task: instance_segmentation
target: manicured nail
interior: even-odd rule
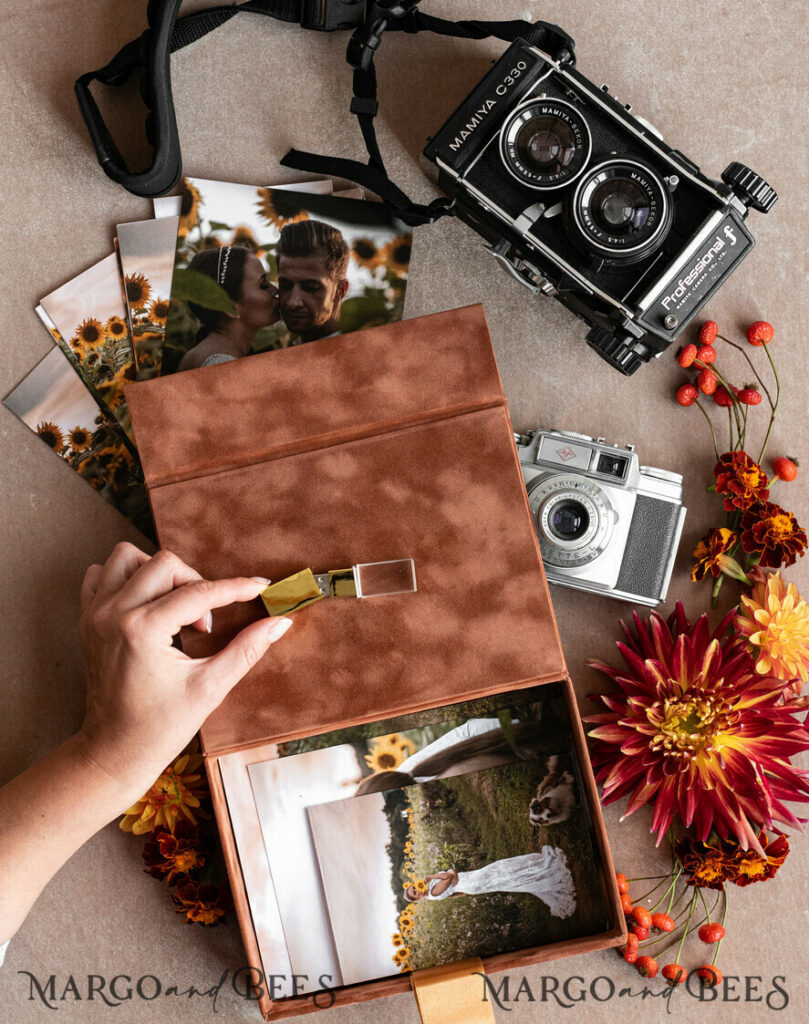
[[[261,583],[264,587],[270,585],[271,581],[272,580],[259,576],[250,577],[257,583]]]
[[[270,626],[266,629],[271,643],[275,642],[283,636],[293,624],[291,618],[281,617],[272,617]]]
[[[212,611],[210,610],[205,613],[205,629],[207,633],[211,633],[212,629]]]

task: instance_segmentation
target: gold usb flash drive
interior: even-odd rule
[[[333,570],[317,574],[307,568],[265,588],[260,595],[270,617],[286,615],[328,597],[349,597],[364,598],[413,593],[417,591],[415,568],[412,558],[389,561],[358,564],[349,569]]]

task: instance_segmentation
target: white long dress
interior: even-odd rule
[[[469,895],[500,892],[529,893],[545,903],[554,917],[565,918],[571,916],[576,908],[576,892],[564,851],[559,848],[544,846],[540,852],[499,860],[472,871],[457,871],[458,881],[439,895],[433,895],[432,890],[439,880],[433,880],[428,888],[427,899],[444,900],[454,893]]]

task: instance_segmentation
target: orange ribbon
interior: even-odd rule
[[[487,991],[482,961],[477,957],[465,961],[413,972],[410,976],[411,982],[423,1024],[496,1024],[491,1002],[485,996]]]

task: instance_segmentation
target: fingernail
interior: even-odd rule
[[[210,610],[206,612],[204,621],[205,625],[205,629],[207,633],[211,633],[212,629],[212,612]]]
[[[291,618],[281,617],[273,617],[270,624],[267,629],[267,633],[272,644],[283,636],[293,624]]]
[[[250,577],[257,583],[261,583],[264,587],[270,585],[271,581],[272,580],[259,576]]]

